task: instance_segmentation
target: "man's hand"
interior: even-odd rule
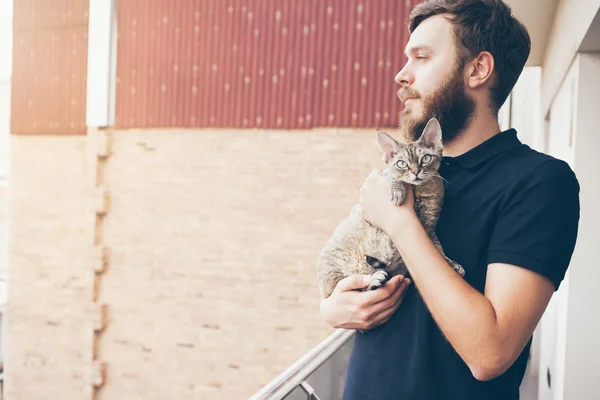
[[[416,219],[416,214],[414,210],[414,200],[413,189],[410,185],[407,189],[406,198],[401,206],[396,206],[392,201],[390,183],[381,175],[381,171],[375,169],[369,175],[360,190],[359,209],[360,216],[366,221],[389,234],[394,227],[404,226],[406,218]]]
[[[387,322],[400,305],[404,296],[406,289],[410,284],[410,280],[401,276],[396,276],[392,278],[383,286],[375,290],[362,292],[357,290],[369,287],[372,278],[368,275],[353,275],[341,280],[337,285],[330,297],[321,301],[320,311],[322,315],[328,324],[335,328],[368,330]]]

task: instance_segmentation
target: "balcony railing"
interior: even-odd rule
[[[341,399],[344,385],[346,369],[354,339],[355,331],[339,329],[302,357],[250,398],[250,400],[332,400]]]
[[[345,381],[346,369],[354,341],[355,331],[339,329],[302,357],[250,398],[250,400],[341,400]],[[528,367],[520,389],[521,400],[532,400],[538,398],[538,377],[533,375]]]

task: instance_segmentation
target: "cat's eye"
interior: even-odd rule
[[[407,168],[408,164],[404,161],[400,160],[398,162],[397,160],[396,166],[399,168]]]
[[[431,162],[433,158],[431,155],[427,154],[422,157],[421,162],[422,164],[426,164]]]

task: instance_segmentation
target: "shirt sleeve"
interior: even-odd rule
[[[488,251],[488,263],[504,263],[514,265],[534,271],[550,279],[557,291],[564,277],[573,253],[577,236],[580,212],[579,195],[579,185],[575,175],[566,162],[559,160],[551,160],[543,164],[517,184],[503,206],[493,231]]]

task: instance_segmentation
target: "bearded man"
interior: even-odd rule
[[[575,247],[579,217],[579,184],[567,163],[533,150],[519,141],[515,129],[500,132],[497,114],[520,76],[530,52],[530,39],[525,27],[512,16],[509,7],[500,0],[429,0],[415,7],[410,16],[410,39],[405,50],[408,61],[394,79],[401,87],[398,93],[406,107],[399,116],[401,129],[408,137],[417,137],[431,117],[437,118],[442,126],[444,150],[440,173],[446,181],[444,204],[437,227],[437,235],[447,256],[463,266],[466,272],[464,279],[452,269],[432,242],[417,218],[411,193],[401,207],[394,206],[389,197],[389,184],[375,169],[361,188],[360,207],[363,218],[390,235],[407,265],[410,277],[397,276],[375,291],[358,291],[371,283],[369,277],[355,275],[340,281],[331,296],[321,302],[321,314],[332,327],[368,331],[356,336],[347,372],[344,400],[517,400],[528,357],[533,332],[551,298],[563,279]]]

